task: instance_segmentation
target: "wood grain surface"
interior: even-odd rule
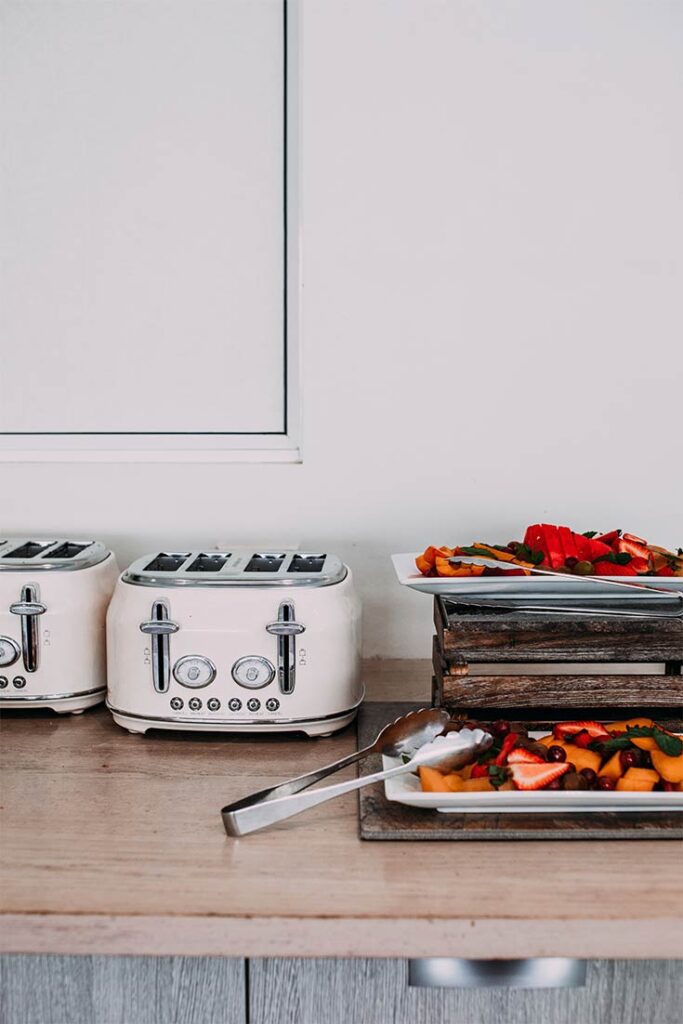
[[[244,960],[213,957],[42,956],[8,955],[0,958],[0,1020],[5,1024],[243,1024],[247,1020]]]
[[[250,966],[250,1024],[438,1024],[608,1024],[679,1024],[683,990],[681,962],[644,961],[640,963],[601,960],[588,963],[586,986],[574,989],[541,989],[537,990],[486,988],[481,989],[413,988],[408,985],[407,963],[394,960],[345,960],[311,961],[295,959],[254,960]]]
[[[0,862],[3,920],[0,949],[9,952],[163,953],[167,954],[397,956],[456,954],[479,956],[553,955],[671,957],[680,954],[683,877],[677,844],[654,841],[479,844],[425,843],[412,849],[401,843],[369,843],[358,840],[357,795],[351,794],[263,832],[236,841],[225,836],[218,812],[226,802],[339,758],[356,748],[353,727],[330,739],[157,733],[143,738],[125,733],[101,707],[75,717],[23,711],[5,713],[1,737]],[[416,706],[429,704],[429,663],[385,665],[370,662],[365,669],[371,695],[414,694]]]

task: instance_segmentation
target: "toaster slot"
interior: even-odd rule
[[[214,553],[210,554],[204,553],[200,553],[197,557],[190,565],[187,570],[188,573],[197,572],[203,573],[210,572],[219,572],[223,567],[230,556],[230,553]]]
[[[166,600],[153,601],[150,620],[140,624],[140,630],[151,637],[151,655],[153,682],[155,692],[164,693],[168,691],[170,683],[170,635],[178,631],[178,625],[169,619],[168,606]]]
[[[46,607],[39,600],[39,587],[35,584],[26,584],[21,591],[21,600],[10,605],[10,612],[20,616],[22,641],[22,656],[26,672],[32,673],[37,670],[39,662],[39,635],[38,618],[46,611]]]
[[[247,572],[260,572],[277,573],[286,556],[286,553],[254,553],[251,558],[244,571]]]
[[[287,570],[290,573],[321,573],[326,558],[326,554],[310,554],[308,555],[296,554],[292,560]]]
[[[25,559],[30,559],[44,551],[52,545],[55,541],[43,542],[28,541],[18,547],[12,550],[3,555],[2,558]]]
[[[91,546],[91,542],[80,544],[66,541],[60,545],[48,554],[42,556],[43,558],[56,559],[70,559],[74,558],[87,548]]]
[[[178,570],[189,556],[189,553],[162,553],[157,554],[149,564],[145,566],[144,572],[164,571],[162,572],[174,572]]]

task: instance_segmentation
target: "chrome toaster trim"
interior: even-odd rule
[[[348,574],[348,569],[340,559],[334,555],[302,552],[296,549],[280,549],[277,553],[255,552],[253,548],[231,548],[230,550],[205,552],[200,549],[181,552],[153,552],[134,561],[121,577],[123,583],[153,587],[252,587],[256,588],[309,587],[324,587],[342,582]],[[192,564],[197,560],[208,555],[212,557],[222,556],[225,560],[218,571],[191,571]],[[247,567],[255,556],[265,559],[271,557],[279,565],[275,571],[247,571]],[[317,571],[288,571],[295,558],[304,562],[308,559],[315,561],[323,560],[321,569]],[[146,568],[162,558],[180,560],[178,566],[168,571]]]
[[[365,690],[359,700],[350,707],[341,711],[330,714],[311,717],[283,718],[226,718],[215,714],[210,718],[196,716],[190,717],[178,714],[149,716],[123,710],[113,706],[108,700],[104,703],[110,712],[128,718],[152,723],[161,722],[180,724],[199,724],[211,726],[215,729],[225,725],[238,726],[257,725],[290,726],[294,728],[299,725],[303,725],[321,722],[330,722],[344,717],[356,711],[362,702],[365,695]]]
[[[90,568],[102,562],[112,554],[100,541],[67,538],[3,537],[0,541],[0,572],[24,572],[73,571]],[[36,553],[26,556],[12,557],[12,553],[32,544],[39,545],[40,549]],[[66,544],[81,548],[78,552],[68,557],[55,557]]]
[[[106,687],[100,687],[95,689],[61,692],[54,694],[44,695],[18,694],[14,691],[8,691],[4,694],[0,694],[0,707],[1,709],[3,700],[7,700],[38,703],[43,702],[51,702],[100,694],[106,694]]]

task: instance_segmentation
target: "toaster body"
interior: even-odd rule
[[[0,543],[0,708],[47,707],[59,712],[80,712],[104,699],[106,691],[105,625],[106,609],[119,573],[114,556],[99,541],[37,540],[30,538],[1,538]]]
[[[243,732],[302,731],[310,735],[328,735],[352,721],[364,694],[361,681],[360,604],[353,587],[351,572],[334,556],[295,552],[265,553],[233,552],[158,553],[136,561],[119,579],[107,615],[108,688],[107,703],[117,723],[132,732],[144,732],[151,728]]]

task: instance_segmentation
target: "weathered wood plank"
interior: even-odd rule
[[[647,618],[642,619],[588,616],[557,616],[501,614],[453,614],[451,605],[437,597],[434,603],[434,619],[441,649],[446,658],[457,657],[470,662],[498,663],[505,662],[527,663],[542,662],[634,662],[651,663],[683,661],[683,619]]]
[[[246,1020],[246,993],[244,960],[215,957],[169,957],[39,956],[18,955],[0,957],[0,1020],[5,1024],[243,1024]]]
[[[683,682],[672,683],[673,677],[650,675],[549,675],[532,676],[502,675],[442,676],[442,702],[445,706],[502,708],[525,705],[529,707],[560,706],[567,708],[593,706],[640,708],[644,706],[671,709],[680,706],[683,696]]]
[[[273,959],[250,962],[250,1024],[432,1024],[442,1020],[454,1024],[570,1024],[589,1021],[596,1024],[678,1024],[683,993],[681,961],[590,961],[588,966],[586,987],[571,989],[475,989],[413,988],[408,985],[407,960],[332,959],[328,960]]]

